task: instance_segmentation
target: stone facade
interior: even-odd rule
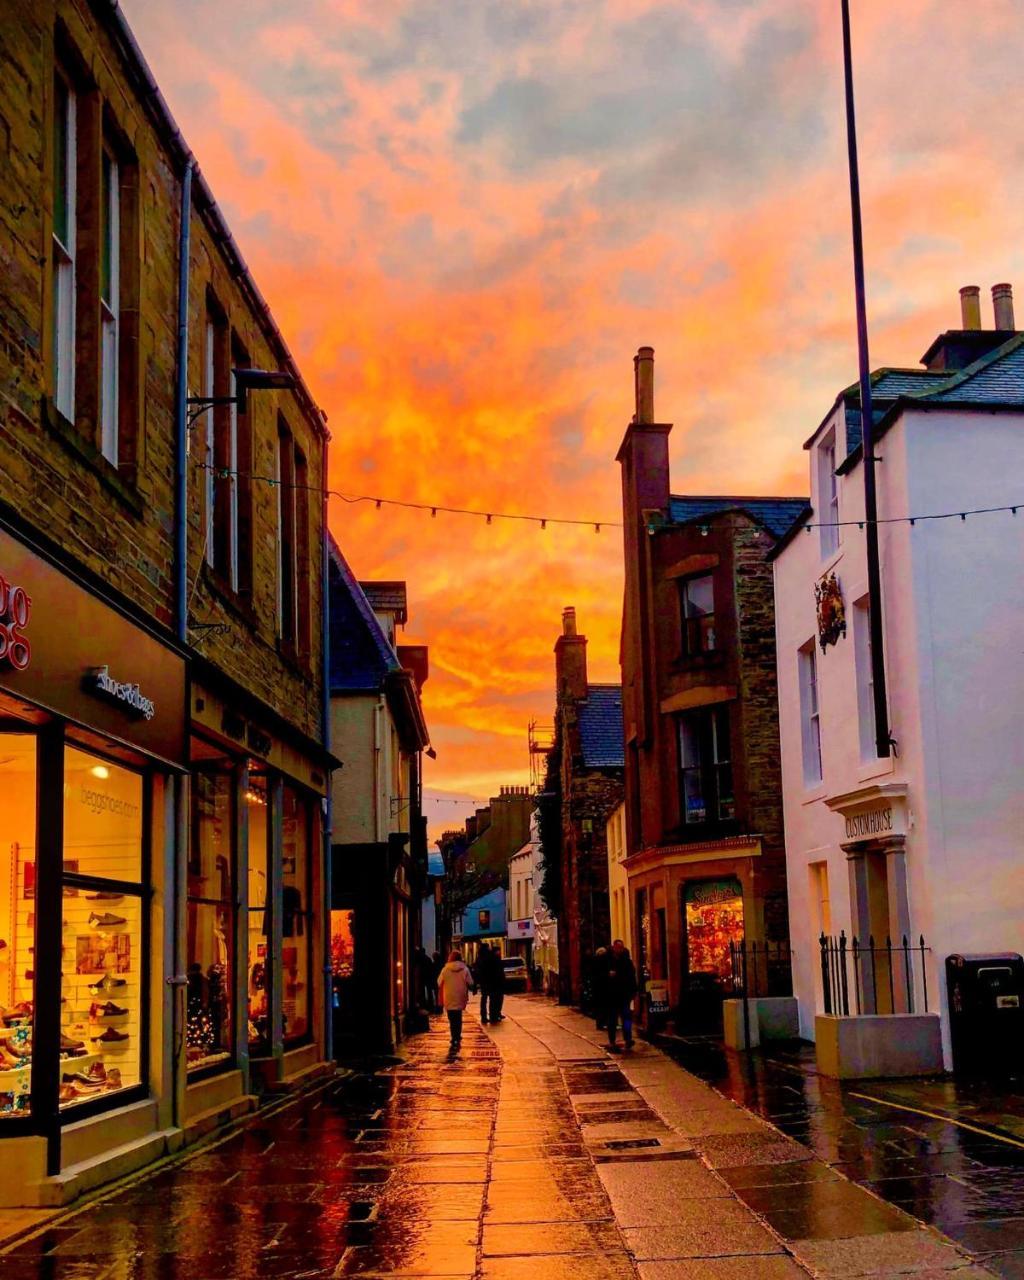
[[[138,66],[131,63],[118,30],[84,3],[18,3],[4,25],[4,73],[0,78],[0,147],[4,154],[4,197],[0,209],[0,448],[6,476],[3,509],[65,563],[96,578],[128,610],[167,632],[173,627],[176,341],[182,153],[162,114],[145,105]],[[258,695],[282,718],[312,740],[321,738],[321,509],[318,501],[309,503],[306,568],[310,629],[306,653],[287,653],[277,639],[277,493],[270,484],[239,484],[243,513],[251,522],[252,565],[249,591],[232,593],[204,562],[207,463],[202,416],[191,429],[188,470],[190,640],[198,659]],[[208,292],[215,296],[229,328],[255,368],[278,369],[287,351],[229,242],[200,181],[196,183],[191,226],[189,394],[203,394],[203,334]],[[78,224],[74,422],[55,407],[53,334],[54,68],[59,66],[74,87],[76,102]],[[103,456],[100,446],[95,238],[101,153],[113,142],[122,158],[120,456],[116,467]],[[305,455],[311,487],[323,482],[324,425],[301,385],[298,391],[266,391],[250,395],[251,467],[255,475],[274,476],[280,415]]]
[[[678,1010],[694,980],[728,985],[728,941],[784,943],[788,936],[772,568],[767,556],[778,540],[778,523],[798,516],[804,500],[673,498],[669,490],[668,425],[653,422],[653,352],[644,348],[638,357],[637,412],[621,447],[626,573],[622,657],[626,776],[627,861],[634,951],[658,1003]],[[700,582],[710,615],[686,614],[688,583]]]

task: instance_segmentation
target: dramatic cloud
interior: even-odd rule
[[[807,485],[800,443],[855,370],[838,5],[807,0],[399,0],[370,6],[362,0],[123,0],[140,42],[332,426],[331,484],[347,493],[600,520],[619,517],[619,478],[613,456],[631,412],[632,354],[644,342],[657,347],[658,415],[671,419],[675,491],[800,492]],[[854,8],[873,357],[876,364],[913,364],[939,328],[956,324],[958,285],[1021,278],[1024,129],[1013,123],[1010,96],[1018,78],[1019,8],[1010,0],[955,6],[935,0],[862,0]],[[431,644],[427,709],[438,760],[428,770],[445,826],[461,813],[458,797],[480,798],[527,775],[526,724],[552,716],[552,649],[563,605],[576,604],[595,679],[616,678],[622,559],[619,531],[507,525],[334,502],[331,526],[360,575],[408,579],[412,635]]]

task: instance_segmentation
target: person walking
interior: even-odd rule
[[[493,999],[492,992],[493,967],[491,959],[492,955],[490,946],[483,942],[479,947],[477,960],[474,969],[474,973],[476,984],[480,992],[480,1017],[482,1025],[488,1024]]]
[[[456,1053],[461,1045],[463,1014],[469,1002],[469,996],[474,984],[470,970],[463,961],[461,952],[454,948],[450,953],[448,963],[444,965],[438,977],[438,988],[440,1004],[448,1016],[451,1037],[450,1052]]]
[[[638,989],[635,967],[622,940],[616,939],[608,956],[607,979],[607,1022],[608,1046],[611,1051],[617,1051],[616,1035],[617,1023],[621,1017],[624,1042],[627,1050],[633,1048],[632,1019],[632,1005]]]
[[[503,959],[498,948],[494,947],[491,951],[490,958],[488,962],[488,979],[490,990],[490,1018],[492,1023],[500,1022],[504,1016],[502,1011],[506,984],[505,969]]]

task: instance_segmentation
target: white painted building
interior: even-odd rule
[[[629,946],[632,938],[628,877],[623,862],[627,855],[625,805],[623,801],[611,812],[606,825],[606,836],[611,934],[610,940],[621,939]]]
[[[855,523],[864,513],[858,389],[844,391],[808,442],[813,509],[807,523],[843,521],[842,527],[798,528],[775,553],[776,622],[790,920],[801,1034],[813,1040],[825,1005],[818,935],[917,941],[923,935],[928,951],[912,959],[909,988],[902,955],[894,961],[891,998],[885,956],[873,991],[867,966],[849,970],[849,1002],[880,1013],[921,1011],[926,980],[929,1010],[941,1015],[943,1064],[952,1067],[944,960],[955,953],[1024,952],[1024,729],[1024,334],[1016,334],[1003,292],[1000,330],[981,331],[975,291],[965,291],[964,329],[941,335],[924,356],[925,370],[880,370],[874,376],[879,520],[1022,505],[1016,517],[1009,512],[880,524],[882,618],[893,753],[880,760],[874,744],[865,537]],[[834,574],[845,611],[845,634],[821,647],[814,590]],[[884,1034],[899,1034],[896,1020],[886,1019]]]
[[[544,989],[550,992],[557,990],[558,965],[557,920],[548,910],[540,895],[543,872],[537,813],[533,811],[530,822],[530,838],[513,857],[510,864],[510,877],[507,904],[507,937],[509,954],[523,954],[530,968],[542,970]]]

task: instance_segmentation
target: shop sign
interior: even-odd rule
[[[510,938],[520,938],[518,939],[531,938],[534,936],[534,922],[528,918],[524,920],[513,920],[508,922],[507,929],[507,936]]]
[[[720,881],[700,882],[688,885],[686,889],[686,901],[695,906],[715,906],[733,902],[738,898],[742,899],[742,890],[737,880],[731,879]]]
[[[85,687],[96,695],[110,699],[122,705],[130,712],[149,720],[153,719],[156,709],[153,701],[141,693],[139,683],[120,682],[110,676],[108,667],[103,666],[90,673],[84,680]]]
[[[669,1008],[669,995],[667,983],[650,982],[648,986],[648,1012],[654,1014],[668,1013]]]
[[[0,527],[0,686],[14,697],[174,765],[187,765],[186,704],[186,670],[183,656],[131,620],[99,596]]]
[[[845,829],[847,840],[858,840],[891,833],[893,829],[893,812],[891,804],[886,806],[851,815],[845,816]]]
[[[7,665],[18,671],[25,670],[31,662],[31,643],[25,634],[29,621],[32,601],[23,588],[11,582],[0,572],[0,665]]]

